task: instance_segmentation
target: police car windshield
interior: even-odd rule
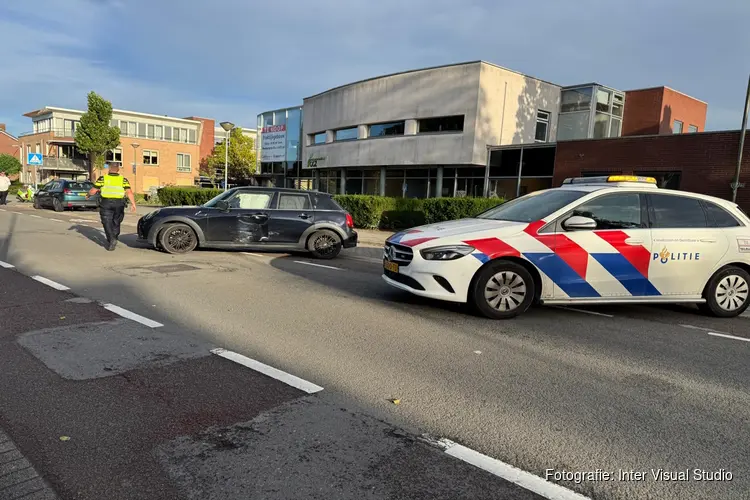
[[[551,189],[532,193],[508,202],[480,214],[475,218],[521,222],[534,222],[546,217],[589,193],[568,189]]]

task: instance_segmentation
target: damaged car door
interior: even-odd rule
[[[275,194],[274,192],[250,188],[246,190],[239,190],[231,197],[218,204],[214,209],[208,220],[208,243],[222,246],[243,247],[250,247],[262,245],[268,241],[268,230],[270,214],[269,210]]]

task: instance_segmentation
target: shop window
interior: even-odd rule
[[[356,140],[358,137],[358,127],[350,127],[352,128],[340,129],[335,131],[335,141],[345,141]]]
[[[142,157],[142,163],[145,165],[158,165],[158,151],[152,150],[143,150]]]
[[[368,137],[374,137],[395,136],[404,135],[405,129],[405,121],[396,121],[398,122],[393,122],[370,125]]]
[[[550,112],[541,110],[538,110],[537,113],[536,123],[535,138],[535,142],[547,142],[548,138],[550,119]]]
[[[460,132],[464,130],[464,115],[458,115],[454,116],[420,119],[418,123],[418,133],[430,133],[453,132]]]

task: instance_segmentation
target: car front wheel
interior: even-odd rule
[[[507,319],[512,318],[526,311],[532,303],[535,295],[535,285],[532,277],[528,270],[521,265],[509,261],[497,260],[482,268],[474,282],[472,290],[472,298],[473,304],[480,313],[487,317],[495,319]]]
[[[340,237],[332,231],[328,230],[321,230],[314,233],[308,240],[308,249],[314,257],[321,259],[332,259],[339,255],[342,248],[342,242]]]
[[[750,274],[742,268],[731,266],[718,271],[709,281],[704,292],[705,303],[699,305],[702,311],[711,315],[724,318],[735,317],[743,313],[750,304]]]
[[[193,250],[197,247],[198,241],[196,233],[188,225],[179,223],[173,224],[160,231],[157,243],[157,249],[159,246],[168,253],[173,254],[182,254],[187,253]]]
[[[34,198],[33,203],[34,208],[37,209],[41,209],[41,207],[40,202],[38,198]]]

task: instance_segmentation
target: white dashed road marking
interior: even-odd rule
[[[548,499],[561,500],[589,500],[591,499],[566,488],[541,478],[535,475],[456,443],[447,439],[440,439],[439,443],[447,454],[529,490]]]
[[[610,318],[614,318],[614,315],[606,314],[593,311],[586,310],[569,307],[563,306],[556,306],[547,306],[553,308],[565,310],[573,311],[581,313]]]
[[[30,214],[30,217],[41,219],[44,217],[38,216],[40,215]]]
[[[19,215],[24,215],[24,213],[20,212],[13,211],[12,213]]]
[[[317,385],[288,373],[247,357],[238,353],[221,348],[211,349],[212,353],[245,366],[300,390],[309,394],[317,393],[323,390],[323,387]]]
[[[750,342],[750,338],[745,338],[727,334],[712,332],[708,332],[708,335],[713,336],[725,338],[747,342]]]
[[[242,252],[243,254],[248,255],[254,256],[257,257],[268,257],[265,255],[249,252]]]
[[[0,209],[0,211],[7,212],[7,210],[5,209]]]
[[[0,267],[8,269],[14,268],[15,266],[6,262],[0,261]]]
[[[344,269],[320,264],[310,263],[312,262],[296,261],[292,261],[299,264],[301,264],[316,267],[324,268],[329,269],[341,271],[345,270]]]
[[[63,291],[71,290],[66,286],[53,281],[41,276],[35,275],[37,276],[32,276],[32,279],[58,290]]]
[[[58,222],[64,223],[66,221],[59,219],[54,218],[50,218],[47,220]]]
[[[164,325],[160,323],[115,305],[106,303],[101,305],[106,309],[125,318],[132,320],[151,328],[156,328],[164,326]]]

